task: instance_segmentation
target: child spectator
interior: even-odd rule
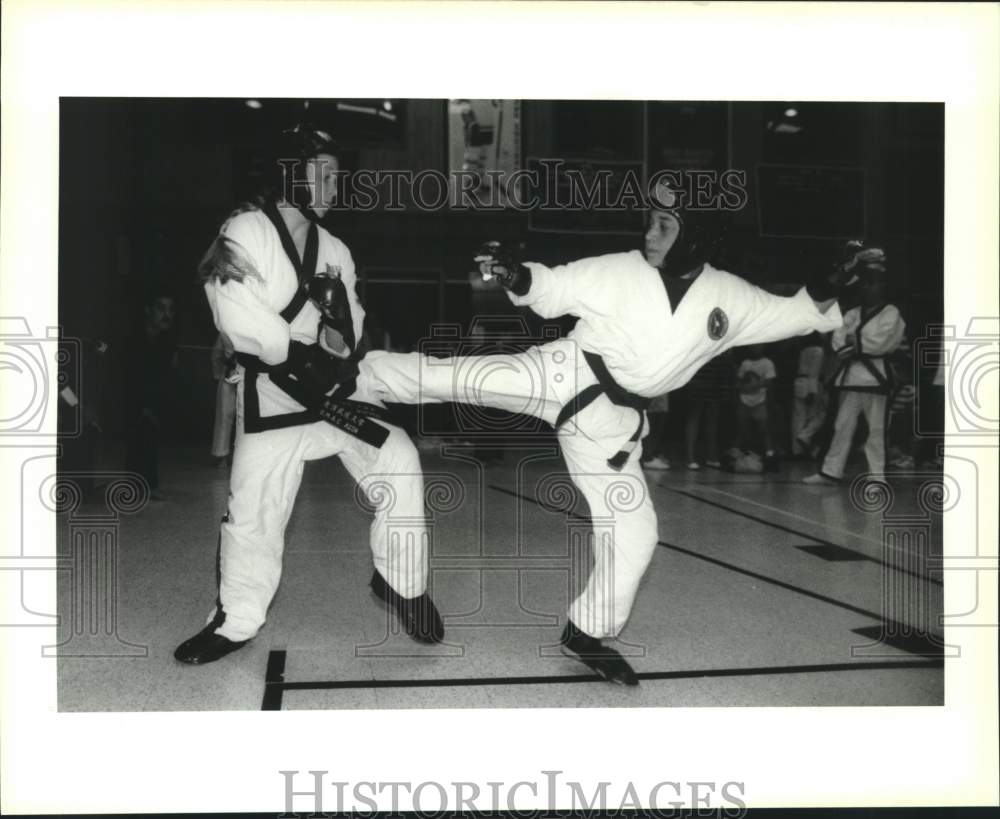
[[[721,405],[730,399],[733,379],[732,363],[727,352],[710,361],[697,372],[686,387],[687,411],[685,426],[685,451],[687,468],[693,470],[701,469],[697,453],[700,432],[704,432],[704,447],[705,463],[712,468],[720,468],[720,456],[718,438]]]
[[[754,345],[748,348],[746,356],[740,363],[737,370],[737,379],[739,395],[737,410],[741,447],[745,450],[753,449],[755,439],[762,441],[764,450],[763,466],[765,471],[777,471],[777,462],[768,423],[768,392],[777,375],[775,367],[771,359],[766,356],[762,345]]]

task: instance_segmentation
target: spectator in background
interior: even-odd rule
[[[213,346],[211,356],[213,375],[217,383],[214,426],[211,453],[216,465],[221,468],[231,461],[232,442],[235,424],[237,400],[237,383],[235,379],[236,360],[233,346],[225,334],[219,333]]]
[[[826,398],[821,379],[825,354],[823,336],[817,332],[804,338],[798,354],[797,374],[794,380],[791,426],[792,456],[816,456],[813,439],[822,426],[826,415]]]
[[[643,452],[641,460],[641,464],[645,469],[666,471],[670,469],[670,463],[666,453],[669,405],[669,393],[665,393],[653,399],[647,410],[650,432],[643,440]]]
[[[731,360],[727,352],[710,361],[693,376],[686,390],[688,405],[685,426],[685,456],[688,469],[700,470],[700,463],[697,456],[699,435],[703,428],[705,443],[703,452],[707,466],[720,468],[720,455],[718,436],[720,411],[722,404],[730,399],[733,376]]]
[[[842,327],[833,332],[832,348],[842,362],[833,382],[840,396],[832,439],[820,471],[804,479],[809,484],[836,484],[842,479],[859,416],[864,414],[868,427],[865,451],[870,473],[884,474],[886,446],[885,436],[888,400],[893,390],[893,374],[885,359],[901,345],[905,335],[905,324],[897,307],[888,303],[885,253],[879,248],[866,250],[865,268],[862,274],[861,305],[846,312]]]
[[[748,347],[746,356],[740,363],[737,370],[737,378],[739,394],[737,413],[740,435],[740,445],[743,450],[753,450],[757,441],[762,442],[764,451],[763,466],[765,471],[777,471],[777,461],[768,422],[768,393],[776,378],[777,374],[773,361],[765,355],[763,344]]]
[[[128,349],[125,379],[126,387],[126,469],[139,474],[148,482],[153,500],[165,500],[159,486],[158,454],[168,377],[176,364],[175,299],[164,286],[158,286],[149,290],[143,306],[143,315]]]

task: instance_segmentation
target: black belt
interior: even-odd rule
[[[245,369],[244,388],[244,432],[256,433],[325,421],[335,427],[379,449],[389,436],[389,430],[373,421],[373,417],[388,423],[388,413],[383,407],[347,398],[356,390],[356,379],[339,384],[331,395],[314,396],[280,367],[272,367],[263,363],[258,357],[238,352],[237,359]],[[258,375],[268,373],[271,382],[297,402],[307,408],[303,411],[266,416],[261,416],[257,386]]]
[[[831,379],[836,389],[843,391],[865,392],[890,395],[894,390],[894,381],[891,366],[885,363],[886,374],[882,374],[872,362],[876,360],[884,360],[885,356],[859,353],[846,360]],[[846,375],[851,365],[856,362],[861,363],[876,380],[877,385],[840,385],[835,382],[842,375]]]
[[[632,393],[621,387],[614,379],[600,355],[587,351],[583,351],[584,357],[598,381],[598,383],[585,388],[561,409],[555,424],[556,429],[585,408],[601,395],[606,395],[613,404],[633,408],[639,413],[639,422],[636,430],[623,447],[606,462],[612,469],[619,471],[623,468],[629,456],[637,445],[642,433],[645,418],[644,413],[653,400]]]

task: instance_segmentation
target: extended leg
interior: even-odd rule
[[[371,387],[373,396],[385,401],[399,403],[432,403],[453,402],[478,405],[536,417],[553,424],[563,405],[570,401],[584,385],[577,382],[584,377],[594,381],[570,339],[562,339],[521,353],[435,358],[420,354],[371,353],[361,363],[361,370]]]

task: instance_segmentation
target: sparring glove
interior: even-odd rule
[[[354,351],[356,342],[349,299],[346,288],[339,275],[315,275],[309,281],[307,288],[308,297],[321,313],[323,326],[332,328],[341,334],[351,353]]]
[[[531,285],[531,271],[521,263],[515,251],[497,241],[489,241],[482,245],[474,260],[479,266],[479,270],[485,282],[496,278],[504,288],[520,296],[526,295]]]
[[[289,344],[288,356],[285,363],[277,368],[281,372],[292,377],[315,398],[323,396],[335,387],[356,377],[358,370],[356,362],[351,359],[338,358],[329,354],[317,345],[308,345],[292,340]]]

